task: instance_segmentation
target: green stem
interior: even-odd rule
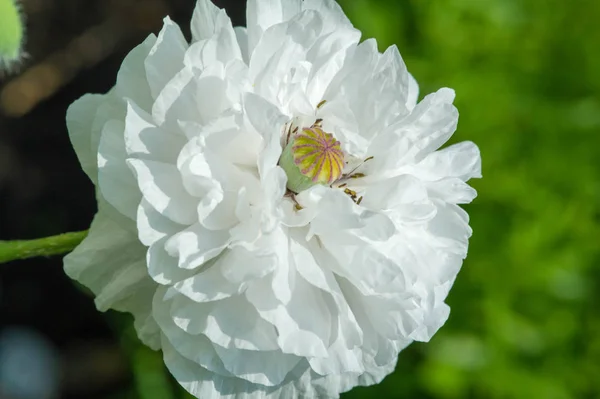
[[[43,238],[27,240],[0,241],[0,263],[3,263],[15,260],[25,259],[42,256],[44,257],[64,254],[72,251],[87,235],[88,231],[72,232]]]

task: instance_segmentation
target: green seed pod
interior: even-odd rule
[[[294,193],[298,193],[318,184],[325,185],[331,185],[342,176],[344,163],[344,156],[339,143],[331,134],[324,132],[320,127],[314,126],[310,128],[306,128],[299,134],[292,138],[282,153],[279,164],[285,172],[288,178],[287,188]]]

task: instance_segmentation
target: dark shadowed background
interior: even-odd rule
[[[481,147],[484,179],[472,182],[480,195],[468,209],[474,231],[469,256],[447,301],[453,310],[449,321],[429,344],[414,344],[401,353],[396,372],[378,386],[353,390],[343,398],[392,398],[591,399],[600,397],[600,28],[600,2],[589,0],[340,0],[341,4],[365,38],[376,37],[382,50],[397,43],[408,67],[420,83],[423,94],[444,86],[455,88],[461,119],[453,141],[472,140]],[[123,56],[149,33],[159,31],[162,17],[168,14],[187,32],[194,0],[22,0],[22,8],[27,17],[29,57],[18,74],[0,79],[0,239],[27,239],[87,228],[96,209],[92,186],[80,168],[69,142],[64,121],[67,105],[86,92],[106,92],[114,83]],[[0,264],[0,399],[119,399],[170,399],[186,397],[164,370],[160,356],[136,343],[128,315],[96,312],[91,297],[62,274],[60,257]],[[244,0],[215,0],[216,4],[227,9],[235,24],[244,24]]]

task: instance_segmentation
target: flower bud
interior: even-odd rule
[[[4,68],[9,69],[22,58],[22,47],[24,36],[24,27],[19,10],[16,3],[12,0],[0,0],[0,75]]]

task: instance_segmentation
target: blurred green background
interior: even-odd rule
[[[341,4],[364,38],[375,37],[382,51],[389,45],[397,44],[411,72],[420,83],[422,96],[444,86],[457,90],[456,104],[461,114],[459,128],[452,141],[472,140],[481,147],[484,179],[471,182],[480,194],[473,204],[467,206],[474,232],[468,257],[448,299],[452,311],[449,321],[428,344],[414,343],[400,355],[397,370],[378,386],[356,389],[342,397],[346,399],[369,398],[453,399],[458,398],[506,399],[575,399],[600,398],[600,103],[600,1],[583,0],[339,0]],[[159,356],[140,346],[132,335],[129,317],[109,312],[99,323],[105,325],[104,339],[118,343],[118,360],[125,365],[124,376],[114,388],[96,396],[74,395],[64,397],[165,399],[186,397],[165,373]],[[110,75],[98,87],[82,81],[96,78],[89,70],[73,72],[75,81],[55,90],[61,105],[49,111],[60,122],[67,103],[82,93],[109,85],[129,43],[90,70]],[[61,206],[45,204],[35,217],[48,217],[58,229],[86,226],[94,208],[87,205],[80,211],[82,221],[61,222],[51,217]],[[176,21],[187,23],[192,0],[170,2]],[[215,1],[240,20],[244,8],[243,1]],[[18,232],[35,235],[53,230],[31,222]],[[92,195],[82,176],[72,177],[80,186],[79,198]],[[22,129],[24,115],[7,121],[3,127]],[[84,299],[84,314],[95,314],[90,299]],[[157,29],[157,25],[143,23],[140,31]],[[53,102],[39,104],[33,114],[49,106]],[[74,169],[75,157],[69,154],[66,159]],[[75,211],[63,209],[63,216]],[[64,137],[60,145],[69,146]]]

